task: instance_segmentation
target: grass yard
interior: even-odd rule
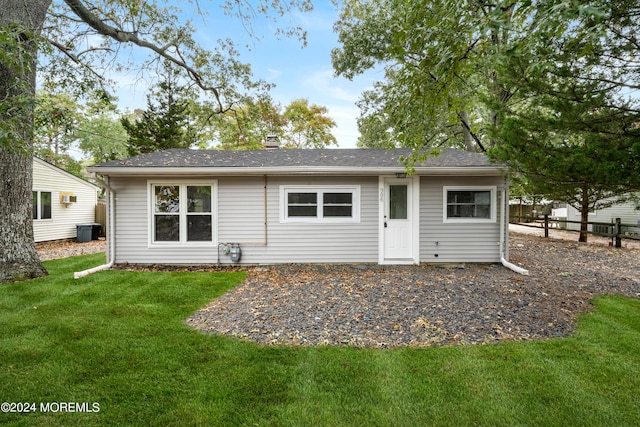
[[[307,426],[526,425],[640,425],[640,301],[616,296],[599,297],[595,302],[597,310],[580,318],[578,332],[570,338],[536,342],[464,347],[383,350],[336,347],[300,348],[266,347],[229,338],[204,335],[185,326],[184,318],[242,281],[245,273],[152,273],[105,271],[74,281],[71,273],[105,262],[102,254],[46,262],[50,277],[0,287],[0,402],[35,403],[35,413],[0,413],[0,424],[27,425],[149,425],[170,426],[193,425]],[[77,408],[95,412],[72,412],[60,410],[64,402],[87,403]]]

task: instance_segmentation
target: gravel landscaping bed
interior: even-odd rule
[[[83,242],[79,243],[74,239],[36,243],[36,250],[41,260],[44,261],[81,255],[91,254],[106,251],[106,242],[104,238],[100,238],[99,240],[94,240],[87,242]]]
[[[615,249],[607,246],[541,238],[531,235],[511,233],[510,262],[530,270],[530,276],[522,276],[500,265],[490,264],[472,264],[449,266],[297,265],[251,268],[246,281],[187,319],[188,324],[202,332],[233,336],[265,344],[296,345],[343,345],[378,348],[489,343],[504,340],[524,340],[566,336],[574,330],[576,315],[590,310],[589,300],[599,294],[615,293],[640,298],[640,250],[631,248]]]

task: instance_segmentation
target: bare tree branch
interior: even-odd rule
[[[78,17],[98,33],[123,43],[131,43],[150,50],[162,57],[172,62],[185,70],[191,79],[203,90],[213,93],[217,103],[219,112],[223,112],[224,108],[218,88],[206,84],[201,75],[196,69],[186,63],[180,55],[177,46],[178,41],[174,40],[163,47],[160,47],[153,43],[138,37],[138,32],[123,31],[106,23],[94,14],[79,0],[64,0],[65,2]],[[177,57],[168,53],[168,48],[174,47],[178,55]]]

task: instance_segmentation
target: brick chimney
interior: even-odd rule
[[[264,143],[265,149],[278,149],[279,147],[279,139],[277,135],[267,135]]]

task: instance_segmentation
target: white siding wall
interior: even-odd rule
[[[52,219],[33,220],[34,238],[35,242],[72,238],[76,237],[76,225],[82,223],[95,223],[95,208],[97,201],[97,188],[53,166],[47,164],[38,158],[33,160],[33,190],[48,191],[52,192]],[[77,203],[67,205],[60,203],[60,192],[73,192],[77,197]]]
[[[501,192],[504,186],[504,180],[499,177],[422,177],[420,184],[421,199],[420,226],[420,262],[499,262],[500,219],[502,203]],[[497,186],[497,210],[495,223],[443,223],[443,186],[493,186]]]
[[[621,218],[621,223],[626,224],[640,226],[640,211],[635,209],[635,204],[631,202],[627,202],[627,203],[615,205],[589,214],[588,222],[596,222],[613,223],[616,218]],[[571,221],[581,221],[581,215],[579,211],[569,205],[567,211],[567,219]],[[568,223],[567,228],[571,230],[580,230],[580,224]],[[588,230],[592,231],[592,226],[589,224]]]

